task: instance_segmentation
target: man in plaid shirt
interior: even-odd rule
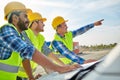
[[[72,31],[67,31],[68,26],[67,26],[66,22],[69,20],[64,20],[64,18],[60,16],[58,16],[54,18],[52,22],[52,27],[56,30],[56,34],[54,36],[54,40],[53,40],[51,45],[52,45],[53,50],[57,51],[59,55],[60,54],[64,57],[63,61],[61,57],[61,59],[64,63],[69,64],[73,63],[72,62],[77,62],[75,63],[81,64],[91,62],[96,60],[88,59],[90,60],[86,60],[80,57],[73,52],[73,38],[77,36],[82,34],[91,29],[95,26],[98,26],[102,24],[101,22],[104,20],[101,20],[91,24],[89,24],[76,30]],[[71,60],[71,63],[70,61],[68,60]]]

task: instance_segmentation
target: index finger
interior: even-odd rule
[[[99,20],[102,21],[104,21],[104,19]]]

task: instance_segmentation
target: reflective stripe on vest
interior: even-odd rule
[[[16,80],[18,69],[21,62],[22,61],[19,54],[16,52],[12,52],[10,57],[9,58],[4,60],[0,60],[0,80]],[[18,35],[20,35],[18,31],[17,30],[14,25],[10,24],[6,24],[1,27],[1,28],[5,26],[6,25],[7,25],[14,28],[18,33]]]
[[[0,64],[0,70],[13,73],[17,73],[18,72],[18,68],[20,67],[16,66],[12,66],[7,64],[1,63]]]
[[[68,32],[66,33],[64,38],[62,38],[57,34],[55,34],[54,39],[54,40],[59,41],[61,41],[69,50],[73,51],[73,41],[72,32]],[[65,57],[63,59],[63,55],[61,58],[60,56],[60,59],[63,63],[67,64],[71,64],[73,62],[71,60]],[[57,52],[57,54],[61,55],[61,54]]]
[[[22,65],[22,63],[19,68],[18,75],[20,77],[24,78],[28,78],[28,77]],[[34,63],[36,62],[30,61],[31,66],[32,70],[33,74],[34,73],[36,69],[38,64]]]
[[[23,67],[19,67],[19,71],[25,72],[24,68]],[[36,72],[35,71],[37,67],[33,69],[32,68],[32,72]]]
[[[3,80],[16,80],[17,75],[20,63],[21,63],[21,60],[19,54],[15,52],[13,52],[10,57],[11,58],[9,58],[5,60],[0,60],[0,79]]]

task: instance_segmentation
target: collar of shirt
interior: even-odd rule
[[[65,36],[61,36],[59,33],[55,33],[62,38],[65,38]]]

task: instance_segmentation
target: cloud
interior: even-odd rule
[[[48,2],[44,2],[40,3],[43,4],[45,6],[58,7],[65,8],[69,8],[70,6],[70,5],[65,3],[59,2],[50,2],[46,1]]]
[[[80,2],[79,0],[78,0],[77,4],[78,3],[77,5],[79,5],[73,8],[77,8],[78,10],[78,8],[83,11],[94,11],[99,9],[103,9],[113,6],[120,4],[120,0],[115,0],[117,1],[113,0],[104,0],[106,1],[102,0],[97,0],[85,1],[81,3]]]
[[[34,1],[35,0],[31,0],[30,2],[29,0],[29,4],[26,5],[33,5],[37,6],[40,5],[38,6],[49,7],[53,7],[66,8],[70,8],[70,5],[63,2],[57,1],[50,1],[40,0],[42,1],[38,0]],[[27,3],[28,3],[28,1],[26,1]]]

